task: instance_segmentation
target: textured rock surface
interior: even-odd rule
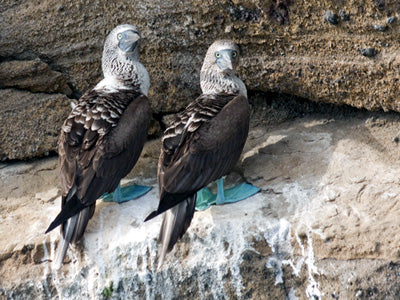
[[[142,47],[142,59],[150,74],[152,83],[150,97],[154,111],[157,115],[179,111],[199,94],[199,72],[206,49],[211,42],[218,38],[232,38],[242,46],[243,58],[239,72],[250,91],[271,91],[300,96],[308,99],[367,108],[400,111],[400,100],[398,94],[399,75],[400,23],[398,19],[399,7],[395,1],[368,1],[360,6],[359,1],[291,1],[287,0],[217,1],[155,1],[143,0],[135,2],[124,0],[117,3],[101,0],[94,1],[76,0],[61,4],[53,1],[4,1],[0,10],[0,19],[3,25],[0,40],[0,86],[15,87],[37,91],[39,85],[43,92],[43,79],[52,74],[57,74],[54,78],[64,77],[68,85],[58,82],[49,89],[69,95],[71,87],[75,98],[96,84],[102,76],[100,64],[103,42],[106,34],[119,23],[135,23],[142,29],[144,40]],[[30,70],[27,74],[15,73],[14,64],[18,64],[17,70]]]
[[[56,150],[58,137],[63,122],[70,110],[70,101],[65,95],[61,94],[32,93],[27,91],[12,89],[0,89],[0,160],[11,159],[21,159],[47,155]]]
[[[151,75],[152,80],[151,99],[156,112],[177,111],[199,93],[198,74],[206,48],[214,39],[223,37],[232,38],[242,45],[244,57],[240,72],[250,90],[277,91],[320,101],[349,104],[358,107],[400,110],[399,98],[397,92],[400,62],[397,58],[400,44],[398,12],[399,8],[395,1],[369,1],[360,6],[359,1],[289,1],[285,0],[219,1],[152,1],[142,0],[137,2],[125,1],[120,2],[75,0],[62,4],[51,1],[29,1],[7,2],[2,5],[0,15],[3,25],[0,46],[0,57],[4,59],[34,59],[38,57],[48,63],[52,69],[62,72],[78,95],[94,85],[101,77],[100,61],[103,41],[107,32],[120,23],[128,22],[137,24],[142,30],[145,38],[142,49],[142,58]],[[363,54],[375,52],[373,56]]]
[[[72,96],[72,91],[68,85],[62,73],[52,70],[49,65],[37,58],[33,60],[15,60],[0,62],[0,121],[0,160],[24,159],[43,156],[56,151],[58,136],[62,124],[70,110],[70,101],[66,96]]]
[[[24,61],[7,61],[0,63],[0,88],[13,88],[31,91],[31,92],[58,93],[66,94],[67,96],[71,96],[72,92],[67,84],[65,79],[61,73],[51,70],[47,64],[37,59],[36,60]]]
[[[83,245],[69,251],[67,264],[58,272],[51,269],[58,232],[46,236],[42,233],[59,209],[59,198],[56,158],[49,158],[30,163],[0,164],[0,223],[0,297],[7,299],[57,298],[68,299],[99,299],[107,287],[113,286],[112,299],[119,299],[399,299],[400,264],[398,251],[400,243],[398,233],[400,208],[397,200],[400,195],[398,182],[400,166],[397,158],[399,154],[398,125],[400,118],[397,114],[358,112],[352,109],[298,102],[290,99],[257,98],[250,135],[240,164],[228,181],[235,181],[242,176],[261,187],[263,191],[249,199],[235,204],[213,207],[203,212],[197,212],[188,233],[168,257],[163,268],[157,271],[157,248],[156,239],[161,221],[160,217],[145,224],[141,221],[157,204],[157,190],[154,175],[161,142],[155,140],[147,143],[138,164],[128,177],[139,182],[153,185],[154,189],[145,197],[121,205],[99,202],[94,216],[88,226]],[[284,106],[285,99],[291,106]]]

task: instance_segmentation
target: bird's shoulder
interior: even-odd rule
[[[84,150],[90,148],[96,140],[108,134],[113,127],[117,126],[120,119],[127,106],[142,94],[134,90],[123,90],[115,92],[104,92],[93,89],[85,93],[80,99],[78,103],[73,109],[63,124],[61,132],[69,146],[73,147],[78,146],[82,146]]]

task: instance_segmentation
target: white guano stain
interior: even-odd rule
[[[196,213],[191,225],[182,242],[178,242],[174,250],[168,254],[162,268],[157,270],[158,238],[162,217],[144,223],[142,219],[158,205],[157,189],[152,189],[148,194],[136,200],[121,204],[98,202],[96,213],[90,222],[84,237],[84,255],[80,256],[79,252],[72,247],[67,251],[71,261],[65,268],[69,271],[57,271],[51,270],[53,283],[57,289],[60,299],[74,299],[78,294],[85,298],[99,298],[104,290],[113,281],[114,290],[118,290],[118,296],[135,295],[132,299],[154,299],[160,294],[166,299],[177,297],[179,293],[175,286],[188,280],[195,280],[199,297],[228,298],[233,292],[236,297],[241,298],[244,284],[241,273],[242,255],[247,250],[253,250],[253,236],[265,239],[273,252],[265,267],[276,269],[275,285],[285,281],[282,266],[290,266],[295,276],[299,276],[303,264],[307,265],[309,283],[306,291],[307,297],[321,297],[318,283],[313,276],[319,273],[315,265],[312,246],[312,231],[307,234],[307,245],[302,245],[298,235],[286,217],[278,219],[272,216],[264,216],[262,210],[265,206],[265,195],[259,194],[238,203],[212,207],[205,211]],[[301,215],[302,210],[313,195],[309,190],[302,188],[297,182],[285,186],[284,193],[290,215]],[[294,260],[292,244],[298,242],[303,256]],[[296,299],[294,287],[292,288],[287,299]],[[54,258],[54,245],[51,241],[50,257]],[[225,284],[228,277],[230,284]]]

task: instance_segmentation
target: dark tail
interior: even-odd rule
[[[93,215],[95,209],[95,205],[85,208],[77,214],[68,219],[62,226],[59,245],[58,244],[57,252],[54,265],[57,270],[62,264],[70,243],[79,241],[82,237],[85,230],[87,226],[88,222]]]
[[[165,212],[161,228],[159,237],[159,241],[162,245],[161,247],[161,251],[159,255],[159,259],[158,268],[162,265],[166,254],[172,250],[174,246],[178,239],[182,237],[189,227],[195,211],[196,197],[196,192],[195,194],[187,198],[183,201],[173,207]]]
[[[191,198],[193,194],[196,194],[196,191],[192,191],[184,193],[169,193],[165,191],[162,191],[160,196],[160,200],[158,208],[147,216],[144,221],[146,222],[147,221],[152,219],[166,211],[174,207],[188,198]]]
[[[73,242],[77,242],[82,236],[89,220],[93,215],[95,208],[95,204],[88,207],[85,207],[76,195],[76,184],[70,190],[67,196],[62,198],[62,208],[60,212],[49,226],[45,233],[47,233],[62,224],[61,230],[60,241],[57,250],[54,267],[58,269],[62,264],[70,243]]]
[[[73,235],[76,225],[78,217],[78,215],[75,215],[65,222],[63,235],[62,233],[60,236],[60,241],[57,250],[54,267],[58,270],[62,264]]]
[[[49,226],[45,233],[47,233],[65,222],[70,218],[78,213],[85,208],[85,207],[75,194],[71,196],[70,198],[68,194],[66,201],[62,200],[64,204],[61,211]]]

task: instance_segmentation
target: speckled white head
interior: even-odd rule
[[[102,67],[104,78],[96,87],[96,89],[103,89],[107,92],[114,92],[120,89],[125,89],[134,87],[138,88],[146,95],[147,95],[150,84],[148,72],[139,61],[139,54],[141,38],[141,33],[137,27],[129,24],[124,24],[118,26],[111,31],[107,37],[104,46],[102,61]]]
[[[245,95],[247,98],[247,91],[243,82],[235,75],[236,68],[239,63],[239,56],[240,58],[239,48],[237,44],[230,40],[216,40],[209,48],[206,54],[200,75],[200,82],[202,90],[204,94],[225,93],[239,93]]]

